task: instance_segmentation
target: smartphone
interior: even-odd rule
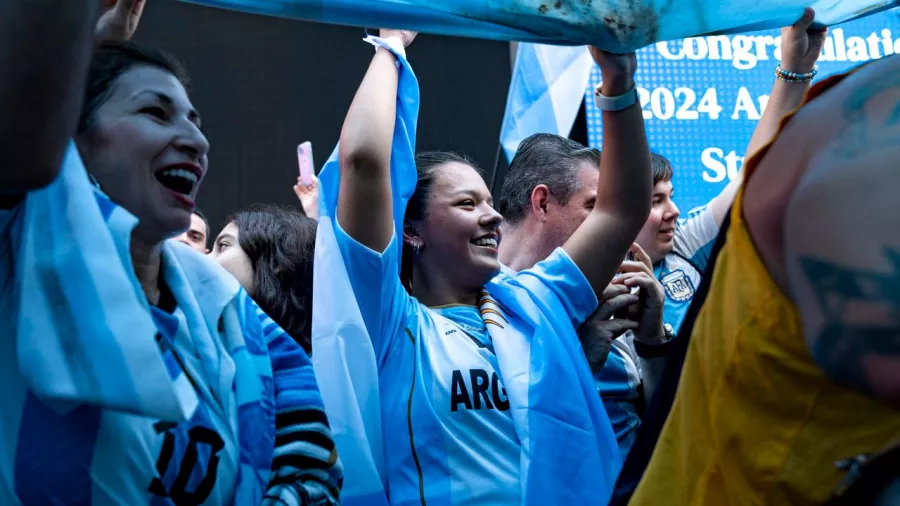
[[[300,179],[302,184],[307,185],[311,185],[313,181],[314,169],[312,146],[310,142],[304,142],[297,147],[297,151]]]
[[[626,253],[625,261],[631,262],[635,262],[636,260],[634,254],[630,251]],[[631,295],[636,295],[639,293],[640,289],[639,287],[632,287],[630,291]]]
[[[632,309],[630,305],[617,311],[613,316],[614,319],[627,319]],[[630,251],[626,254],[625,261],[635,261],[634,254]],[[637,295],[639,291],[639,287],[632,287],[630,291],[631,295]],[[619,277],[618,273],[615,277]]]

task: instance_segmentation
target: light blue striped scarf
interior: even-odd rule
[[[31,391],[43,402],[61,413],[83,404],[174,422],[187,421],[198,405],[198,394],[169,349],[161,351],[148,303],[134,274],[129,253],[130,234],[138,220],[91,186],[73,143],[57,180],[46,188],[26,196],[22,243],[16,261],[20,311],[16,335],[19,365]],[[268,486],[275,450],[276,412],[307,405],[321,405],[311,366],[301,349],[269,319],[224,270],[186,247],[175,243],[163,245],[164,268],[177,271],[168,286],[179,303],[202,361],[214,342],[220,339],[234,362],[234,381],[225,391],[234,391],[234,398],[220,400],[238,413],[231,435],[237,435],[240,459],[234,504],[260,504]],[[274,374],[269,348],[275,341],[285,357],[299,356],[304,362]],[[297,496],[277,489],[274,495]]]
[[[28,195],[24,204],[24,223],[21,250],[16,263],[20,298],[17,331],[19,363],[32,391],[46,402],[62,409],[84,403],[174,422],[189,419],[198,403],[197,395],[182,370],[167,368],[156,341],[157,332],[149,312],[149,306],[133,270],[129,248],[131,233],[138,219],[102,195],[97,196],[89,181],[75,145],[71,143],[60,175],[51,185]]]
[[[549,305],[529,297],[525,289],[503,272],[486,286],[487,292],[505,311],[530,328],[508,333],[488,325],[508,395],[516,431],[522,446],[520,466],[523,504],[531,506],[552,504],[607,505],[621,464],[617,443],[573,326],[558,302]],[[314,364],[337,443],[345,465],[344,505],[387,505],[390,485],[387,481],[385,454],[391,451],[383,447],[382,430],[395,430],[382,427],[377,365],[366,327],[352,296],[352,287],[335,240],[335,217],[340,177],[336,149],[320,175],[320,214],[315,263],[315,301],[313,327]],[[399,54],[400,72],[396,120],[391,159],[395,236],[402,237],[403,218],[407,203],[416,186],[417,176],[414,160],[415,132],[419,101],[418,83],[409,63]],[[483,308],[492,301],[482,301]]]

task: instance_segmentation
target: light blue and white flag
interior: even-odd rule
[[[132,214],[104,199],[97,200],[73,141],[71,142],[60,176],[45,189],[29,193],[26,199],[21,257],[17,262],[19,285],[19,311],[16,336],[19,366],[33,392],[44,401],[63,411],[84,404],[175,422],[189,419],[198,405],[197,395],[185,373],[165,362],[156,339],[157,330],[150,316],[149,305],[133,272],[129,248],[131,233],[138,221]]]
[[[507,161],[511,162],[522,140],[535,133],[549,133],[567,137],[570,132],[584,97],[584,91],[589,80],[593,62],[589,52],[585,46],[569,47],[522,43],[518,47],[501,133],[501,142]]]
[[[320,387],[337,449],[343,463],[345,480],[341,495],[344,506],[371,506],[388,505],[388,483],[382,432],[379,378],[374,349],[358,305],[354,299],[354,293],[335,234],[337,203],[339,183],[338,150],[337,146],[319,175],[319,215],[314,263],[314,301],[312,331],[313,365]],[[413,159],[419,103],[419,94],[417,78],[405,58],[399,56],[400,68],[392,158]],[[416,182],[395,177],[392,170],[393,210],[402,218],[406,203],[414,191]],[[381,38],[370,37],[370,41],[381,43]],[[394,232],[402,238],[402,228]],[[393,51],[387,44],[382,46]]]
[[[890,0],[694,0],[647,0],[633,1],[603,0],[236,0],[182,0],[188,2],[259,14],[347,25],[411,29],[427,33],[551,44],[575,45],[592,44],[614,52],[631,51],[655,42],[712,33],[736,32],[786,26],[800,18],[806,6],[816,9],[818,22],[828,25],[880,11],[897,3]]]

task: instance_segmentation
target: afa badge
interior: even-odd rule
[[[695,292],[694,287],[690,279],[683,270],[679,269],[669,273],[662,278],[661,282],[665,289],[668,298],[678,302],[690,301],[693,297]]]

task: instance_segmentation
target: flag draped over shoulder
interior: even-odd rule
[[[586,47],[565,47],[524,43],[519,45],[509,91],[501,134],[501,145],[510,163],[521,141],[535,133],[551,133],[565,137],[569,135],[584,97],[584,92],[590,77],[593,61]]]
[[[156,340],[157,330],[151,318],[148,304],[132,267],[129,243],[137,218],[104,197],[96,197],[74,142],[71,142],[59,177],[46,188],[29,193],[26,199],[21,253],[17,263],[18,294],[17,349],[19,366],[31,390],[43,401],[63,412],[83,404],[176,422],[189,419],[198,405],[198,397],[183,371],[166,362]]]
[[[713,0],[595,0],[591,1],[577,0],[182,0],[187,2],[253,13],[331,23],[371,27],[393,27],[447,35],[568,45],[592,44],[612,52],[631,51],[655,42],[713,33],[737,32],[786,26],[801,18],[804,7],[814,7],[819,23],[830,25],[895,6],[896,2],[885,0]]]
[[[532,274],[513,275],[503,272],[485,285],[485,302],[496,305],[482,309],[505,317],[507,325],[490,331],[512,412],[512,418],[521,447],[520,463],[522,504],[530,506],[563,504],[602,505],[608,502],[621,462],[615,435],[597,392],[574,328],[597,308],[597,299],[582,273],[558,251],[554,265],[570,266],[564,275],[561,270],[550,282]],[[378,362],[357,301],[367,287],[353,286],[336,239],[336,214],[340,172],[336,149],[320,175],[320,216],[314,264],[313,361],[340,456],[346,467],[342,502],[349,506],[389,504],[390,490],[383,433],[396,427],[383,427]],[[417,80],[405,58],[398,55],[400,73],[390,172],[392,186],[395,233],[400,238],[404,212],[418,180],[414,162],[415,128],[419,99]],[[568,304],[561,293],[582,288],[576,308]]]
[[[344,465],[345,480],[342,492],[342,503],[347,506],[370,506],[387,505],[387,479],[382,438],[381,407],[377,366],[373,347],[357,303],[335,236],[337,202],[339,186],[338,147],[335,149],[319,176],[319,220],[314,262],[314,299],[312,333],[313,363],[340,457]],[[416,125],[419,107],[419,92],[417,79],[405,58],[398,56],[400,68],[396,118],[391,163],[409,164],[414,158]],[[400,238],[404,209],[416,186],[416,178],[398,178],[399,171],[391,167],[394,223],[400,224],[395,232]],[[378,37],[370,37],[371,41],[380,42]]]

